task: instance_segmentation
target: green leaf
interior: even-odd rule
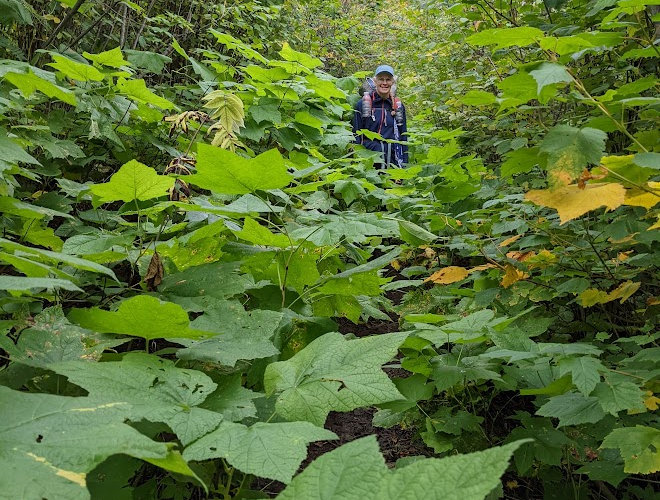
[[[70,361],[48,366],[52,370],[67,377],[69,381],[83,388],[89,392],[90,397],[98,401],[122,401],[130,404],[130,411],[126,412],[131,419],[137,421],[144,419],[154,422],[165,422],[177,435],[184,444],[191,442],[216,428],[222,420],[221,414],[197,407],[218,387],[208,376],[197,370],[176,368],[173,362],[143,353],[128,353],[118,362],[105,362],[93,363],[78,361]]]
[[[93,66],[85,63],[81,63],[60,55],[52,54],[52,58],[56,62],[47,64],[60,72],[67,78],[84,82],[91,81],[103,81],[104,76],[100,71]]]
[[[130,406],[124,402],[112,401],[99,402],[87,397],[79,398],[19,392],[0,386],[0,405],[3,409],[3,417],[0,424],[0,475],[3,479],[3,495],[12,498],[51,498],[88,499],[90,495],[86,488],[86,474],[108,457],[119,453],[141,458],[164,458],[167,453],[166,443],[156,443],[124,423],[130,411]]]
[[[4,78],[20,90],[23,95],[28,98],[37,90],[49,97],[57,99],[73,106],[77,105],[76,97],[72,91],[56,85],[49,81],[38,76],[29,69],[27,74],[11,72],[5,74]]]
[[[597,384],[592,395],[597,398],[602,409],[616,417],[621,410],[638,410],[644,408],[644,392],[635,384],[631,382],[619,382],[611,383],[607,381]]]
[[[296,51],[291,48],[287,41],[282,44],[282,48],[279,53],[282,58],[287,61],[294,62],[308,69],[313,69],[323,64],[320,59],[311,56],[305,53]]]
[[[538,42],[544,37],[544,33],[537,28],[529,27],[515,27],[513,28],[501,28],[489,29],[473,34],[466,39],[466,42],[472,45],[481,46],[496,45],[497,48],[504,48],[514,46],[518,46],[523,47]]]
[[[598,165],[605,149],[606,133],[598,129],[588,128],[579,129],[568,125],[555,125],[546,135],[542,143],[540,151],[548,154],[548,169],[555,178],[561,181],[574,179],[590,164]]]
[[[323,121],[314,116],[307,111],[300,111],[295,114],[294,121],[297,123],[311,127],[316,129],[321,130],[323,126]]]
[[[186,341],[180,341],[188,348],[177,351],[177,357],[184,360],[194,360],[220,364],[226,366],[233,367],[239,359],[248,360],[263,358],[275,355],[279,352],[270,340],[282,319],[282,313],[268,310],[257,310],[245,311],[239,301],[218,301],[192,322],[190,326],[195,329],[219,334],[209,339],[196,342]]]
[[[241,239],[252,243],[256,245],[285,248],[292,246],[295,242],[290,239],[286,234],[278,233],[279,234],[272,233],[269,229],[255,221],[251,217],[246,217],[241,231],[234,231],[234,234]]]
[[[256,416],[257,410],[253,400],[264,396],[262,393],[254,392],[242,386],[242,374],[238,373],[233,375],[220,377],[215,380],[218,386],[216,390],[206,398],[200,407],[213,411],[222,415],[225,421],[240,422],[246,418]]]
[[[408,221],[399,221],[399,229],[401,237],[404,241],[416,247],[425,244],[429,244],[437,239],[437,236],[418,225]]]
[[[572,77],[568,72],[565,66],[555,63],[550,63],[544,62],[528,73],[537,81],[537,92],[540,94],[544,87],[556,83],[569,83],[573,81]]]
[[[544,157],[539,155],[539,150],[538,146],[533,148],[523,148],[507,153],[506,160],[500,165],[500,172],[502,177],[511,177],[516,174],[530,172],[537,164],[544,168],[545,164]]]
[[[634,427],[619,428],[612,431],[603,441],[601,448],[618,448],[624,460],[624,472],[634,474],[648,474],[660,471],[660,430],[644,426],[638,425]]]
[[[652,169],[660,170],[660,153],[649,152],[647,153],[639,153],[634,156],[633,162],[637,165],[643,167],[654,168]]]
[[[106,311],[99,308],[79,309],[75,308],[71,310],[68,316],[69,320],[84,327],[98,332],[131,335],[147,339],[166,338],[191,338],[204,336],[206,332],[194,331],[189,326],[188,314],[179,305],[169,302],[163,302],[154,297],[143,295],[139,295],[122,301],[115,312]]]
[[[237,423],[223,422],[216,430],[204,436],[186,448],[183,455],[186,460],[204,460],[214,458],[225,458],[230,464],[243,472],[288,483],[306,456],[308,443],[321,440],[337,439],[337,434],[306,422],[269,423],[258,422],[250,427]]]
[[[84,259],[65,254],[42,249],[29,247],[1,238],[0,239],[0,246],[6,250],[10,250],[25,257],[29,257],[34,260],[56,264],[63,263],[75,268],[98,273],[106,275],[117,281],[117,279],[113,271],[97,263]]]
[[[106,66],[118,69],[123,66],[130,66],[130,63],[124,59],[120,46],[97,54],[91,54],[87,52],[83,52],[82,55],[87,59],[101,66]]]
[[[351,411],[360,407],[392,401],[402,397],[380,366],[391,359],[406,337],[407,333],[394,333],[347,341],[340,333],[328,333],[313,341],[289,360],[273,363],[266,368],[264,383],[267,394],[277,393],[276,409],[279,415],[288,420],[306,420],[322,427],[330,411]]]
[[[162,97],[157,95],[147,88],[144,79],[134,80],[128,80],[120,78],[116,85],[117,90],[128,97],[142,103],[154,105],[163,109],[175,109],[176,107],[172,102]]]
[[[174,185],[174,178],[158,175],[155,170],[135,160],[131,160],[123,165],[111,178],[109,182],[105,183],[92,185],[90,189],[98,198],[101,203],[105,203],[119,200],[127,202],[135,200],[143,201],[164,196],[168,190]]]
[[[105,349],[111,348],[124,343],[124,340],[107,337],[79,327],[68,322],[60,307],[52,307],[45,310],[34,318],[33,323],[29,328],[23,330],[15,345],[8,336],[0,336],[0,347],[8,352],[12,361],[32,366],[45,368],[54,363],[71,360],[97,361]]]
[[[80,288],[70,281],[62,279],[50,278],[33,278],[17,276],[0,276],[0,290],[16,292],[27,292],[41,290],[45,289],[50,290],[60,289],[79,292],[83,292]]]
[[[474,106],[488,105],[496,103],[497,101],[496,97],[492,93],[480,90],[469,90],[465,95],[460,97],[460,101],[465,105]]]
[[[578,393],[568,393],[550,398],[549,401],[539,408],[535,414],[548,417],[559,418],[559,427],[589,423],[594,423],[600,421],[605,415],[599,404],[599,400],[595,397],[588,397]]]
[[[562,376],[571,372],[572,380],[578,390],[587,397],[591,393],[600,381],[600,373],[607,370],[598,359],[590,356],[582,356],[580,357],[572,357],[563,359],[559,361],[560,375]]]
[[[198,143],[197,173],[186,177],[186,181],[201,187],[218,193],[231,194],[244,194],[262,190],[278,189],[287,186],[293,178],[288,172],[281,154],[275,149],[267,151],[252,159],[246,159],[226,150]]]
[[[172,301],[183,305],[186,309],[191,311],[202,312],[211,304],[217,303],[217,299],[224,299],[244,292],[249,289],[256,288],[254,281],[250,276],[239,273],[240,262],[218,262],[210,264],[192,267],[182,272],[165,276],[160,287],[161,293]]]
[[[421,459],[403,467],[388,469],[379,451],[376,436],[371,435],[351,442],[321,456],[296,477],[276,499],[283,500],[305,499],[310,500],[376,500],[381,499],[418,500],[422,498],[433,500],[482,500],[500,484],[500,476],[505,472],[512,454],[525,440],[474,453],[443,458]]]
[[[250,107],[248,111],[249,113],[254,119],[256,123],[267,122],[275,124],[281,122],[282,120],[281,114],[277,103],[263,104],[259,103]]]
[[[313,90],[315,94],[327,100],[338,99],[342,99],[346,97],[346,94],[331,81],[321,79],[315,75],[311,74],[306,76],[306,85],[308,89]]]

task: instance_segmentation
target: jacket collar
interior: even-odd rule
[[[373,100],[374,103],[378,102],[379,103],[382,101],[389,102],[391,105],[392,101],[391,98],[383,98],[376,92],[373,93],[375,94]]]

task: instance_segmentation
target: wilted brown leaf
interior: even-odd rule
[[[158,252],[155,252],[151,259],[146,273],[144,279],[147,286],[148,290],[153,291],[161,284],[164,274],[164,268]]]

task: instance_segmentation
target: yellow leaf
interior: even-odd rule
[[[660,202],[660,193],[658,190],[660,187],[660,182],[649,182],[647,185],[648,189],[654,193],[636,188],[627,190],[625,197],[625,205],[636,206],[640,206],[649,209],[653,207]]]
[[[468,272],[465,268],[456,266],[449,266],[438,271],[434,273],[424,281],[426,282],[431,281],[436,284],[448,284],[460,281],[468,276]]]
[[[506,264],[505,269],[505,274],[501,281],[501,285],[505,288],[507,288],[518,281],[527,277],[527,274],[517,269],[511,264]]]
[[[633,252],[633,250],[628,250],[630,251],[623,252],[619,252],[617,256],[617,260],[620,261],[624,261],[628,259]]]
[[[658,218],[658,220],[651,226],[646,230],[649,230],[660,229],[660,218]]]
[[[524,195],[526,199],[538,205],[557,209],[562,224],[581,216],[590,211],[604,206],[609,210],[615,209],[625,203],[625,189],[621,184],[615,183],[588,185],[583,189],[579,189],[577,184],[566,186],[553,190],[533,190]]]
[[[609,302],[609,296],[607,292],[601,290],[593,289],[587,289],[582,292],[579,296],[580,302],[583,307],[590,307],[597,304],[601,304]]]
[[[622,304],[639,289],[641,283],[635,283],[629,280],[620,285],[609,293],[601,290],[593,289],[588,289],[582,292],[579,296],[582,307],[590,307],[596,304],[604,304],[619,299]]]
[[[468,274],[471,274],[475,272],[489,269],[497,267],[496,265],[490,263],[486,263],[486,264],[481,265],[471,268],[468,270]]]
[[[523,236],[521,235],[523,234],[520,234],[516,235],[506,239],[499,244],[499,247],[505,247],[513,243]]]
[[[393,260],[390,264],[392,268],[393,268],[398,271],[401,269],[401,265],[398,260]]]
[[[654,396],[652,392],[650,391],[646,391],[647,396],[644,400],[644,403],[645,407],[651,411],[654,411],[658,409],[658,405],[660,402],[660,398]]]
[[[620,303],[623,303],[639,289],[641,285],[639,282],[635,283],[631,281],[626,281],[620,285],[614,290],[608,294],[609,296],[609,300],[613,300],[620,299]]]

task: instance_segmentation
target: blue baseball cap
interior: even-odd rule
[[[381,65],[377,67],[375,72],[374,75],[377,75],[381,73],[388,73],[393,76],[395,75],[394,70],[391,66],[387,65]]]

